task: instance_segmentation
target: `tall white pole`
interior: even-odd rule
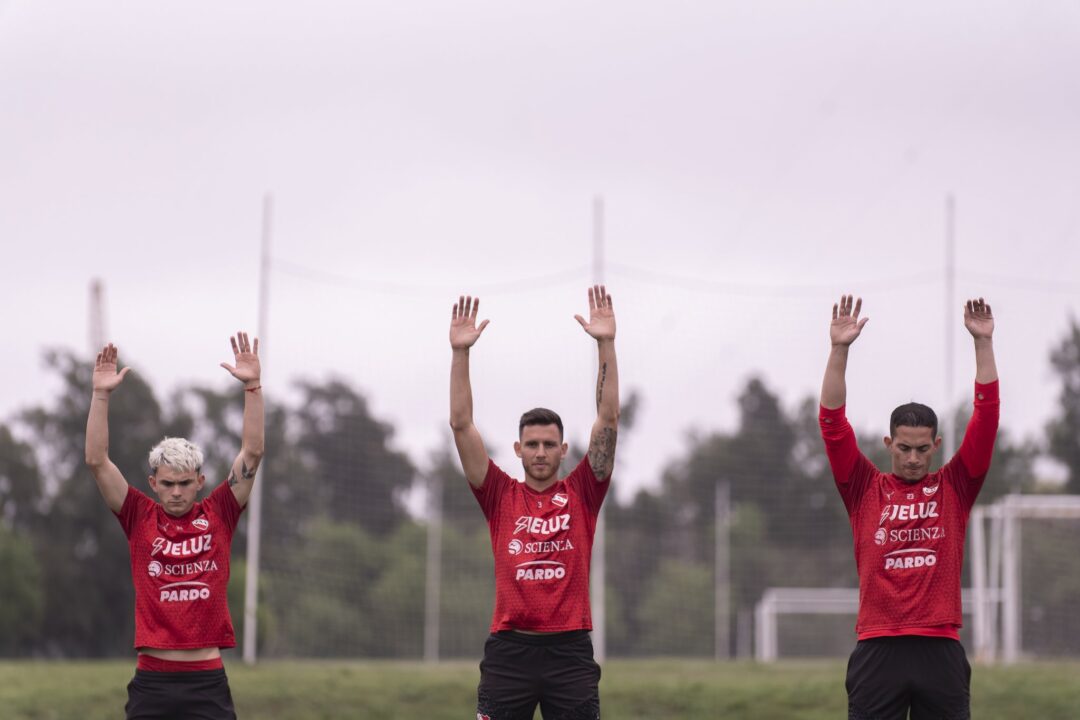
[[[954,306],[955,264],[955,201],[951,192],[946,198],[945,257],[945,311],[944,315],[945,331],[945,368],[944,389],[945,403],[939,419],[939,430],[944,440],[944,452],[942,456],[942,464],[950,460],[955,450],[953,405],[954,397],[953,379],[954,357],[954,329],[956,321]]]
[[[245,583],[243,639],[243,661],[250,666],[256,662],[257,634],[258,580],[260,556],[263,472],[259,469],[248,503],[248,535]],[[257,333],[262,349],[259,361],[265,366],[269,275],[270,271],[270,245],[272,229],[273,199],[268,192],[263,199],[262,238],[258,305]]]
[[[104,283],[98,278],[91,279],[90,290],[89,333],[89,341],[90,345],[88,356],[92,356],[101,351],[107,340],[107,334],[105,324],[104,293]]]
[[[593,623],[592,639],[596,661],[602,663],[606,657],[606,594],[605,590],[606,572],[605,546],[606,524],[604,507],[602,506],[597,521],[592,556],[592,568],[590,588]],[[592,272],[594,284],[604,284],[603,259],[604,231],[604,202],[601,195],[593,198],[593,259]],[[599,362],[594,352],[595,363]],[[594,368],[599,369],[594,363]]]

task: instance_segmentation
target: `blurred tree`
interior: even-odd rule
[[[0,586],[4,598],[0,605],[0,655],[10,656],[32,652],[40,636],[42,619],[43,591],[40,568],[30,539],[34,530],[41,527],[40,505],[42,492],[42,481],[32,447],[16,439],[6,425],[0,425]]]
[[[12,434],[8,426],[0,424],[0,527],[6,526],[17,531],[28,531],[33,528],[40,516],[40,509],[43,491],[42,480],[32,446],[16,439]]]
[[[678,560],[670,560],[661,566],[654,581],[644,588],[638,611],[638,625],[641,629],[637,648],[644,654],[710,655],[713,651],[713,604],[707,600],[713,596],[712,567],[697,565]]]
[[[378,629],[372,621],[370,589],[386,566],[385,547],[356,523],[337,522],[323,517],[310,520],[304,542],[291,546],[275,564],[273,577],[267,589],[266,599],[276,620],[274,637],[267,639],[267,650],[276,655],[319,657],[364,656],[373,647],[373,638]]]
[[[366,399],[343,381],[332,380],[322,384],[306,381],[299,382],[302,397],[296,412],[298,424],[297,446],[303,460],[312,470],[311,476],[318,479],[306,491],[318,499],[320,511],[336,521],[358,522],[366,531],[385,536],[405,520],[404,494],[413,484],[416,469],[405,453],[391,449],[392,425],[376,420],[371,414]]]
[[[1050,356],[1051,366],[1061,381],[1058,414],[1047,424],[1048,452],[1068,469],[1065,492],[1080,493],[1080,326],[1072,317],[1065,335],[1057,347],[1053,349]]]
[[[16,534],[0,521],[0,588],[2,588],[3,600],[0,604],[0,656],[13,656],[23,654],[31,654],[40,638],[43,622],[43,590],[40,571],[32,545],[28,538]]]

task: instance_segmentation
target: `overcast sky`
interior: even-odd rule
[[[1004,425],[1017,435],[1038,436],[1054,411],[1057,387],[1046,356],[1063,335],[1080,296],[1080,5],[1074,2],[561,2],[65,2],[0,0],[0,240],[3,252],[0,418],[53,398],[58,386],[43,369],[42,349],[68,346],[92,360],[87,325],[90,278],[105,281],[107,334],[127,361],[164,394],[188,382],[227,384],[228,334],[257,326],[261,197],[269,190],[275,202],[264,381],[270,401],[298,377],[344,377],[369,396],[376,414],[397,427],[396,442],[420,462],[448,436],[449,312],[459,292],[479,294],[490,325],[472,354],[477,423],[500,463],[512,468],[517,416],[537,404],[563,414],[571,441],[585,438],[592,419],[594,345],[572,318],[586,310],[585,289],[592,277],[592,198],[603,195],[606,211],[604,277],[615,299],[622,388],[643,394],[639,425],[621,438],[617,480],[626,489],[654,484],[665,464],[685,451],[688,430],[732,429],[738,417],[734,398],[749,376],[759,373],[790,409],[820,388],[831,303],[845,290],[863,295],[870,322],[854,349],[849,372],[849,413],[857,427],[883,434],[891,407],[913,398],[940,407],[967,397],[974,372],[971,342],[962,326],[962,298],[983,294],[994,306]],[[945,295],[945,203],[956,196],[956,294],[948,308]],[[955,330],[954,394],[945,398],[945,323]]]

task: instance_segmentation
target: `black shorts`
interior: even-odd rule
[[[182,672],[155,672],[138,669],[128,686],[128,701],[125,707],[127,720],[235,720],[236,716],[227,677],[223,668],[213,670]]]
[[[970,716],[970,667],[963,646],[954,639],[920,636],[877,637],[858,642],[849,660],[846,679],[849,720],[906,720],[910,708],[910,720],[968,720]]]
[[[529,635],[508,631],[490,635],[485,644],[478,694],[477,720],[532,720],[538,703],[544,720],[598,720],[600,716],[599,693],[600,668],[593,658],[593,648],[588,631],[583,630],[549,635]]]

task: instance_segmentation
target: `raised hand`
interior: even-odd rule
[[[117,372],[117,362],[118,350],[111,342],[97,354],[92,380],[92,390],[109,393],[119,386],[130,369],[126,367]]]
[[[466,349],[471,347],[478,339],[488,324],[490,320],[483,320],[478,327],[476,321],[480,299],[469,296],[460,296],[458,302],[452,308],[452,318],[449,335],[450,343],[453,349]]]
[[[849,346],[858,338],[869,318],[858,319],[861,311],[862,300],[851,295],[843,295],[838,303],[833,305],[830,329],[830,341],[835,346]]]
[[[605,285],[596,285],[588,289],[588,294],[590,317],[588,322],[580,315],[575,315],[575,318],[586,332],[592,337],[598,340],[611,340],[615,338],[616,328],[615,317],[613,309],[612,296],[607,293]]]
[[[988,339],[992,337],[994,326],[994,320],[990,305],[981,298],[967,300],[964,309],[964,325],[975,339]]]
[[[247,333],[241,331],[234,337],[230,337],[231,344],[234,357],[235,366],[224,362],[219,364],[236,378],[245,383],[261,380],[261,367],[258,355],[258,339],[254,338],[254,343],[252,347]]]

